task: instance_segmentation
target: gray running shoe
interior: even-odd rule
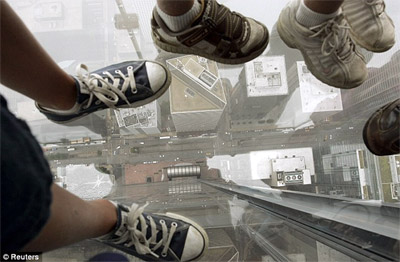
[[[350,31],[353,39],[361,46],[366,49],[373,52],[384,52],[391,48],[395,43],[395,28],[392,20],[385,11],[385,2],[382,0],[345,0],[342,6],[343,13],[350,27]]]
[[[303,56],[306,64],[308,68],[316,78],[325,83],[332,86],[345,89],[353,88],[362,84],[367,78],[368,74],[365,61],[363,56],[357,49],[355,44],[351,38],[348,31],[348,25],[342,14],[321,24],[310,28],[304,26],[297,22],[296,17],[296,13],[302,0],[292,0],[282,11],[279,17],[277,28],[281,38],[289,47],[299,49]]]
[[[180,32],[174,32],[169,29],[157,12],[156,8],[154,8],[152,22],[152,36],[155,44],[160,48],[166,51],[176,53],[199,55],[218,62],[228,64],[238,64],[247,62],[259,56],[267,48],[269,37],[267,28],[262,24],[250,18],[245,17],[238,13],[232,12],[224,6],[219,4],[214,0],[199,0],[202,6],[201,16],[195,20],[190,27]]]
[[[161,96],[169,87],[171,80],[170,71],[163,65],[154,61],[127,61],[96,70],[96,71],[89,73],[86,65],[80,64],[77,68],[77,77],[74,76],[77,90],[77,100],[75,106],[69,110],[54,110],[45,108],[36,103],[37,108],[50,120],[57,123],[66,123],[78,119],[96,111],[109,108],[118,108],[137,107],[152,102]]]
[[[196,260],[203,256],[207,250],[209,241],[207,234],[204,229],[193,221],[185,217],[173,213],[159,214],[143,213],[145,206],[140,207],[136,204],[132,204],[131,208],[119,204],[113,203],[117,208],[117,212],[118,220],[114,231],[104,236],[97,239],[99,241],[129,254],[140,258],[146,261],[191,261]]]
[[[400,154],[400,99],[399,99],[387,104],[378,110],[369,118],[364,127],[363,132],[363,136],[364,142],[367,147],[373,154],[381,156],[388,155],[396,154]]]

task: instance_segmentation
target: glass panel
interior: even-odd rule
[[[264,210],[234,196],[222,192],[202,183],[195,179],[179,179],[168,182],[125,186],[117,189],[110,197],[115,200],[128,205],[133,201],[140,204],[150,203],[146,211],[159,213],[168,212],[178,213],[198,222],[205,228],[210,240],[209,251],[200,261],[329,261],[360,261],[343,253],[331,244],[327,244],[326,241],[321,242],[305,234],[298,228],[271,213]],[[44,254],[43,261],[57,261],[66,257],[73,257],[79,261],[85,261],[99,252],[111,251],[118,252],[110,247],[91,241],[87,241],[69,247]],[[132,261],[142,261],[132,257],[128,258]]]
[[[173,54],[158,51],[152,41],[150,19],[156,0],[128,0],[120,1],[98,0],[40,0],[34,1],[14,0],[9,3],[21,17],[38,40],[63,70],[74,75],[76,66],[82,62],[93,70],[121,61],[143,58],[159,60],[166,64],[172,73],[172,83],[168,92],[156,101],[136,109],[106,110],[96,112],[77,121],[62,125],[51,122],[35,108],[33,101],[2,86],[0,91],[8,100],[10,111],[26,121],[41,144],[55,176],[58,184],[85,199],[108,197],[126,204],[151,202],[146,210],[159,212],[172,211],[193,218],[206,228],[210,238],[210,251],[204,260],[218,257],[222,261],[270,261],[282,259],[301,261],[348,261],[360,259],[341,252],[330,242],[318,241],[275,213],[261,209],[248,202],[186,177],[193,176],[227,186],[243,186],[258,191],[259,199],[273,192],[281,205],[293,208],[293,201],[278,198],[283,192],[300,192],[331,199],[338,203],[357,203],[357,208],[350,210],[359,215],[369,206],[376,207],[381,216],[388,216],[384,211],[388,207],[398,210],[400,189],[400,155],[378,157],[370,152],[363,142],[363,127],[368,118],[382,106],[400,97],[400,85],[399,42],[387,52],[378,54],[362,50],[368,64],[369,79],[359,87],[349,90],[339,89],[323,84],[314,78],[308,70],[300,53],[284,44],[277,33],[276,22],[281,10],[289,1],[275,0],[264,1],[218,0],[233,10],[263,22],[270,30],[270,43],[265,53],[251,62],[237,66],[220,64],[198,56]],[[89,240],[67,248],[54,251],[44,256],[45,262],[67,257],[83,260],[107,247]],[[400,24],[400,2],[393,0],[386,0],[386,9],[396,25]],[[393,223],[393,246],[387,248],[394,254],[399,254],[399,223]],[[349,217],[341,217],[340,223],[354,224]],[[129,15],[125,20],[120,13],[125,10]],[[334,221],[340,219],[338,214],[328,218]],[[387,236],[386,232],[380,231],[377,236]],[[400,30],[397,26],[396,35],[398,40]]]

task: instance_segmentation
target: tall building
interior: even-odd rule
[[[140,107],[115,110],[114,111],[118,125],[120,129],[120,135],[139,134],[161,134],[161,118],[160,107],[157,101],[155,101]]]
[[[60,0],[54,1],[42,0],[32,1],[17,0],[9,2],[17,13],[23,19],[25,23],[34,34],[36,38],[45,49],[56,62],[69,61],[74,60],[88,65],[91,70],[93,70],[111,63],[116,57],[116,47],[117,43],[114,36],[115,31],[113,18],[117,11],[117,7],[114,1],[100,0],[86,0],[82,1]],[[89,35],[86,30],[91,30]],[[75,73],[72,68],[70,73]]]
[[[156,48],[152,39],[152,32],[150,20],[151,20],[153,10],[156,4],[156,0],[142,0],[128,1],[124,0],[127,12],[136,13],[138,16],[139,27],[136,33],[140,47],[141,51],[151,58],[156,57],[158,53]]]
[[[382,199],[383,195],[380,174],[379,158],[370,153],[366,147],[362,142],[360,138],[355,137],[353,142],[344,142],[340,144],[321,146],[314,148],[314,156],[316,160],[316,192],[320,194],[333,195],[365,199]]]
[[[376,157],[375,159],[379,167],[378,171],[379,173],[381,192],[383,202],[400,202],[400,154],[396,155],[386,156],[380,157]]]
[[[285,61],[283,56],[261,56],[247,63],[240,74],[239,81],[232,90],[230,97],[230,114],[231,120],[230,122],[232,130],[240,130],[248,128],[252,128],[273,127],[276,119],[272,117],[265,118],[280,102],[281,96],[289,94],[286,73]]]
[[[189,55],[167,60],[167,64],[172,74],[172,82],[170,88],[170,103],[171,115],[177,132],[206,131],[215,130],[227,103],[224,90],[219,76],[217,64],[213,61],[193,55]]]
[[[314,119],[324,119],[338,111],[342,110],[342,106],[341,93],[340,89],[329,86],[321,82],[312,75],[303,61],[296,61],[287,72],[287,80],[288,92],[286,96],[279,97],[279,102],[273,104],[269,99],[263,102],[272,108],[267,111],[264,117],[265,122],[275,128],[280,129],[292,128],[296,129],[314,125]]]
[[[391,60],[380,68],[369,68],[369,78],[360,86],[350,90],[343,90],[342,94],[343,98],[343,106],[344,110],[332,116],[332,121],[352,121],[361,120],[363,123],[371,114],[384,105],[397,99],[400,97],[400,51],[398,51],[392,56]]]
[[[270,186],[279,187],[293,185],[298,185],[311,184],[312,178],[315,174],[313,155],[312,148],[290,148],[290,149],[256,151],[250,152],[251,177],[255,180],[260,179],[270,179]]]
[[[366,180],[366,173],[367,169],[364,155],[366,151],[359,149],[357,150],[323,155],[322,160],[324,173],[317,176],[318,180],[316,182],[321,193],[337,196],[344,196],[354,198],[369,199],[370,195],[369,190],[369,186]]]
[[[313,76],[307,67],[304,61],[297,61],[297,72],[301,96],[302,111],[310,113],[316,112],[339,111],[343,110],[341,94],[341,90],[323,83]]]
[[[291,76],[291,85],[299,87],[300,96],[301,98],[299,102],[301,106],[301,112],[309,118],[309,121],[315,124],[318,122],[324,121],[330,116],[338,112],[343,110],[342,98],[341,93],[341,89],[330,86],[317,79],[308,69],[304,61],[297,61],[290,70]]]
[[[221,178],[228,182],[228,181],[232,181],[238,184],[242,181],[252,180],[249,174],[250,169],[251,171],[250,162],[250,154],[238,154],[234,156],[224,155],[216,155],[211,158],[207,159],[207,165],[211,168],[218,170],[221,176]]]
[[[291,57],[290,64],[292,65],[286,70],[287,65],[285,62],[286,56],[264,56],[247,63],[241,74],[240,80],[233,90],[230,97],[231,119],[231,126],[232,130],[261,129],[274,129],[301,128],[315,124],[312,120],[323,120],[337,111],[343,110],[341,93],[340,89],[329,86],[323,83],[314,77],[307,68],[304,62],[300,56]],[[288,51],[290,55],[292,51]]]
[[[146,59],[152,59],[157,55],[157,51],[154,45],[151,35],[151,23],[149,22],[152,16],[152,11],[155,5],[155,0],[137,0],[133,1],[120,1],[123,5],[119,5],[114,18],[116,27],[118,29],[115,33],[116,52],[120,60],[128,60],[141,58],[139,54],[146,54]],[[128,16],[122,16],[120,9],[125,10]],[[116,7],[116,1],[112,1]]]
[[[285,64],[283,56],[263,56],[255,59],[245,64],[246,87],[247,91],[247,96],[249,97],[271,96],[284,95],[288,94],[288,88],[287,84]]]
[[[62,31],[78,30],[82,30],[84,26],[83,6],[85,1],[70,1],[66,0],[50,1],[43,0],[35,1],[30,1],[16,0],[14,1],[10,1],[11,6],[16,10],[25,23],[33,33],[42,33]]]
[[[312,148],[290,148],[292,149],[271,150],[253,151],[247,154],[239,154],[232,157],[228,156],[215,156],[207,161],[207,165],[211,168],[220,169],[221,177],[227,181],[232,181],[240,185],[245,180],[247,185],[249,180],[252,186],[263,186],[268,187],[267,184],[274,187],[281,187],[295,185],[308,185],[312,183],[312,179],[315,175],[315,171]],[[260,180],[266,181],[266,184]]]

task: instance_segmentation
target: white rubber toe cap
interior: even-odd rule
[[[187,236],[184,249],[182,254],[181,261],[190,261],[199,256],[204,252],[205,247],[206,243],[205,243],[202,235],[197,229],[192,226],[190,226]]]
[[[163,87],[166,83],[168,77],[167,74],[166,69],[161,65],[157,63],[153,62],[146,62],[146,66],[148,77],[150,84],[150,86],[154,93],[155,93]]]

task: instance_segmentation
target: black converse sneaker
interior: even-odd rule
[[[153,101],[160,97],[169,87],[171,80],[170,71],[163,65],[154,61],[128,61],[122,63],[116,64],[88,73],[88,69],[86,65],[80,64],[77,68],[77,76],[75,77],[77,89],[77,101],[74,107],[69,110],[56,110],[45,108],[36,103],[37,108],[50,120],[59,123],[64,123],[75,120],[95,111],[110,108],[138,107]]]
[[[208,237],[203,228],[194,222],[187,218],[173,213],[159,214],[147,214],[142,212],[147,205],[140,207],[136,204],[132,204],[131,208],[118,204],[113,203],[117,206],[118,221],[114,231],[104,236],[96,239],[97,240],[124,252],[137,257],[146,261],[191,261],[199,259],[205,253],[208,248]]]

